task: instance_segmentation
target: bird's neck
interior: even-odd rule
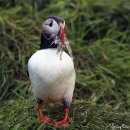
[[[53,48],[57,48],[57,45],[56,44],[52,44],[52,43],[54,39],[55,38],[49,39],[48,39],[43,35],[41,33],[41,40],[40,49],[46,49]]]

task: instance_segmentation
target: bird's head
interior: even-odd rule
[[[54,16],[52,16],[48,17],[45,21],[44,23],[43,21],[42,27],[41,42],[44,42],[43,44],[45,45],[45,41],[48,42],[46,41],[50,41],[50,44],[53,44],[51,43],[56,41],[54,41],[57,37],[57,40],[60,40],[63,46],[64,44],[64,40],[65,34],[64,30],[65,26],[65,22],[62,18]]]
[[[62,51],[60,52],[62,52],[64,46],[66,46],[69,53],[73,60],[73,58],[72,51],[70,46],[69,43],[69,42],[65,34],[65,30],[64,32],[65,27],[65,23],[64,19],[61,18],[56,16],[52,16],[48,17],[45,21],[44,23],[43,21],[42,29],[41,38],[41,42],[40,49],[55,48],[57,48],[58,52]]]

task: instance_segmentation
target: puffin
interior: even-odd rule
[[[41,34],[41,42],[39,50],[36,51],[30,58],[28,62],[28,72],[32,87],[32,90],[38,105],[38,109],[37,109],[40,121],[41,121],[47,124],[52,119],[45,115],[42,109],[43,103],[54,103],[59,101],[63,101],[62,102],[65,108],[65,114],[63,119],[62,120],[52,123],[56,126],[69,126],[68,120],[68,116],[70,109],[70,105],[72,101],[73,94],[75,85],[75,79],[76,75],[74,65],[72,51],[69,42],[65,33],[65,20],[60,17],[54,16],[50,16],[45,19],[45,20],[42,25]],[[64,48],[67,48],[65,52]]]

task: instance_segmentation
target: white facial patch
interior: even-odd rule
[[[59,27],[57,23],[54,19],[48,18],[50,19],[48,19],[43,23],[42,28],[43,33],[51,35],[53,34],[57,34],[59,30]],[[53,20],[53,21],[52,22],[52,20]],[[50,25],[51,25],[51,26],[50,27]]]

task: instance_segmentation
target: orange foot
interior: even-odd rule
[[[44,115],[43,115],[41,116],[40,117],[40,121],[45,123],[49,123],[50,120],[52,120],[48,117]]]
[[[55,122],[54,125],[54,126],[58,126],[69,127],[69,125],[68,121],[64,120],[60,120],[62,121]]]

